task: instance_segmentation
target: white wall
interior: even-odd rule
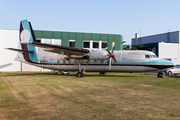
[[[159,43],[159,57],[162,58],[172,58],[170,59],[175,58],[179,58],[179,44],[171,43]]]
[[[170,60],[178,65],[180,65],[180,58],[173,58]]]
[[[4,49],[5,48],[18,48],[19,38],[19,31],[17,30],[0,30],[0,71],[19,71],[21,70],[20,63],[20,62],[15,61],[14,58],[15,58],[17,53],[16,52]]]

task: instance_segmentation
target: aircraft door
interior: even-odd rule
[[[49,68],[54,68],[54,59],[49,59]]]

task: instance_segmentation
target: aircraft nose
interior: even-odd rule
[[[168,60],[162,59],[161,60],[161,61],[162,66],[163,64],[162,69],[174,67],[176,64],[173,62]]]

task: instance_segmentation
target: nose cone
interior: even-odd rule
[[[158,69],[159,68],[160,69],[164,69],[174,67],[176,64],[173,62],[168,60],[162,59],[160,59],[157,61],[159,65]]]
[[[117,56],[115,54],[111,54],[111,57],[115,58],[113,57]]]

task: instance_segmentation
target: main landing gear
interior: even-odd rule
[[[99,72],[100,75],[105,75],[107,73],[105,72]]]
[[[84,77],[84,73],[86,69],[89,62],[89,61],[88,59],[86,66],[82,72],[81,69],[81,61],[79,61],[79,70],[76,74],[76,77]]]
[[[76,75],[76,77],[84,77],[84,73],[82,72],[77,72]]]
[[[158,78],[163,78],[164,74],[162,71],[159,71],[157,75]]]

